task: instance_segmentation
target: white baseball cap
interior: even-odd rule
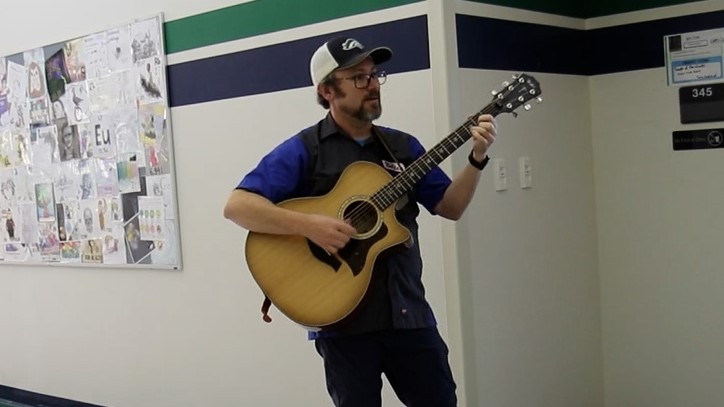
[[[312,81],[315,87],[335,70],[349,68],[359,63],[370,56],[375,64],[380,64],[389,60],[392,56],[392,52],[390,48],[386,47],[378,47],[367,51],[362,44],[353,38],[345,37],[338,37],[328,41],[317,49],[313,55],[310,62],[310,72]]]

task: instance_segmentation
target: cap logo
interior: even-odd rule
[[[354,39],[349,38],[342,45],[342,49],[346,51],[353,50],[351,49],[357,48],[361,50],[364,48],[359,42]]]

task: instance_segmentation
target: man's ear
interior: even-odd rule
[[[328,101],[328,102],[332,100],[334,96],[334,92],[331,86],[327,85],[323,83],[319,83],[317,87],[318,92],[324,99]]]

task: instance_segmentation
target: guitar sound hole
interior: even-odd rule
[[[378,213],[375,207],[367,201],[356,201],[349,204],[344,211],[344,219],[349,220],[352,226],[356,229],[358,234],[365,234],[371,231],[376,226],[378,219]]]

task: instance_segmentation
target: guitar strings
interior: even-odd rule
[[[469,135],[471,134],[467,125],[475,125],[478,123],[472,119],[482,114],[494,113],[497,108],[495,102],[493,102],[474,115],[459,127],[449,136],[444,139],[429,151],[414,161],[407,170],[400,174],[378,191],[371,196],[369,200],[365,200],[363,204],[357,205],[345,218],[353,227],[357,224],[367,220],[377,213],[373,208],[383,211],[400,197],[392,199],[390,203],[385,201],[378,203],[380,195],[391,195],[388,191],[396,185],[410,178],[410,174],[419,172],[427,158],[440,147],[452,141],[451,136],[455,135],[461,137],[460,131],[463,130]],[[453,144],[454,150],[458,148]],[[467,141],[467,138],[463,143]]]
[[[478,124],[472,119],[482,114],[494,113],[497,107],[495,103],[491,103],[464,123],[449,136],[442,140],[439,144],[412,163],[408,169],[394,178],[393,180],[371,196],[371,202],[373,206],[382,211],[394,202],[396,198],[388,202],[384,201],[382,205],[377,204],[380,195],[390,195],[388,191],[396,184],[400,184],[400,180],[409,178],[409,174],[419,171],[422,167],[422,165],[431,154],[436,151],[439,146],[451,141],[451,135],[461,136],[460,131],[464,129],[467,134],[471,134],[466,126]],[[364,217],[365,220],[376,213],[369,209],[370,205],[359,205],[345,217],[353,226]]]

